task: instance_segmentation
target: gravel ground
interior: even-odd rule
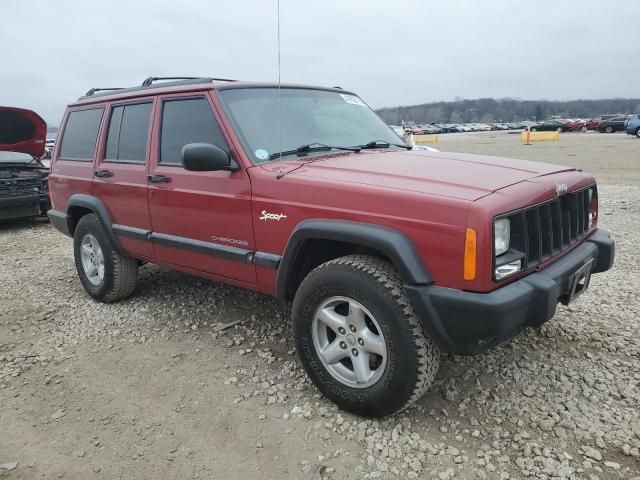
[[[593,277],[589,292],[569,308],[559,307],[557,317],[538,331],[528,331],[509,343],[477,357],[444,356],[436,382],[419,403],[401,414],[378,421],[365,420],[340,411],[322,397],[307,379],[294,354],[287,307],[270,298],[152,266],[141,268],[138,288],[133,298],[111,305],[95,304],[82,290],[73,267],[71,242],[46,223],[22,222],[0,225],[0,458],[0,478],[314,478],[370,478],[499,479],[538,478],[619,479],[640,478],[640,300],[640,256],[634,240],[640,229],[640,187],[621,183],[600,186],[600,225],[613,231],[618,245],[615,269]]]

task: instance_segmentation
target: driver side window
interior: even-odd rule
[[[195,98],[168,100],[163,101],[160,137],[159,165],[181,166],[181,151],[184,145],[191,143],[209,143],[228,151],[228,145],[214,116],[208,101],[204,97]]]

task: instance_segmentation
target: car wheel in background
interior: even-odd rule
[[[607,133],[613,133],[614,129],[612,128],[614,127],[609,126],[605,127],[604,131]]]
[[[635,134],[637,138],[640,138],[640,127],[636,129]]]
[[[110,302],[129,297],[136,287],[138,264],[136,260],[120,254],[112,243],[97,215],[93,214],[87,214],[80,219],[74,233],[74,254],[77,273],[84,288],[91,297],[101,302]]]
[[[537,128],[533,127],[530,129],[530,131],[535,132],[537,131]]]
[[[367,417],[384,417],[405,408],[421,397],[434,380],[439,364],[439,350],[431,339],[425,335],[423,328],[402,288],[402,283],[396,270],[385,260],[371,256],[351,255],[326,262],[315,269],[304,279],[295,296],[292,313],[296,348],[303,365],[311,379],[324,395],[343,409]]]

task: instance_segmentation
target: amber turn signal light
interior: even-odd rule
[[[464,256],[464,280],[474,280],[476,277],[476,234],[475,230],[471,228],[467,228],[466,230]]]

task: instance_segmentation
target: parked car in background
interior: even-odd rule
[[[55,135],[49,136],[51,135],[47,135],[45,142],[45,150],[43,158],[51,158],[53,151],[55,145],[56,137]]]
[[[439,150],[433,147],[427,145],[421,144],[416,144],[415,146],[414,144],[412,150],[421,151],[435,152],[439,152]]]
[[[626,118],[621,116],[619,117],[615,117],[601,122],[597,130],[602,133],[612,133],[626,130],[625,129],[625,122]]]
[[[625,131],[627,134],[634,135],[640,139],[640,114],[635,114],[630,116],[629,116],[625,122]]]
[[[569,130],[570,128],[568,124],[564,122],[557,120],[546,120],[538,124],[533,125],[530,127],[531,131],[557,131],[564,132]]]
[[[597,130],[601,122],[601,120],[597,118],[593,118],[588,120],[585,122],[585,127],[589,130]]]
[[[580,119],[560,119],[560,120],[568,125],[570,131],[580,131],[584,129],[585,129],[586,123],[584,120]]]
[[[50,170],[41,163],[40,158],[44,152],[44,141],[46,133],[46,123],[39,115],[29,110],[10,107],[0,107],[0,220],[4,220],[45,215],[50,206],[47,181]]]

